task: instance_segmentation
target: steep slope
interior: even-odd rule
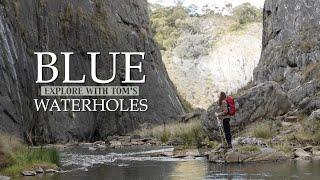
[[[241,29],[235,31],[231,30],[234,21],[230,19],[221,17],[206,18],[201,24],[199,28],[208,35],[210,40],[213,44],[211,48],[209,48],[208,53],[196,58],[181,58],[174,54],[171,61],[165,61],[166,66],[170,77],[179,91],[186,100],[190,102],[193,106],[201,108],[207,108],[213,101],[217,100],[218,94],[222,91],[232,92],[234,93],[240,88],[244,86],[253,79],[252,73],[255,67],[257,66],[260,55],[261,47],[261,40],[262,26],[258,23],[252,23],[247,25]]]
[[[138,0],[128,1],[123,0],[113,1],[103,1],[99,0],[93,1],[67,1],[59,0],[55,1],[39,0],[22,1],[16,0],[12,1],[2,0],[0,6],[0,67],[1,71],[0,80],[0,131],[24,137],[31,142],[42,142],[47,143],[98,139],[114,134],[123,134],[136,128],[142,123],[156,123],[175,119],[183,110],[163,65],[159,51],[153,40],[149,28],[149,22],[147,10],[147,2]],[[97,74],[110,77],[112,72],[111,59],[107,52],[114,51],[135,51],[146,52],[146,59],[143,63],[143,71],[147,76],[146,84],[140,85],[140,98],[148,98],[149,110],[143,113],[125,112],[84,112],[78,113],[62,112],[35,112],[33,98],[39,98],[39,87],[36,83],[36,57],[32,53],[36,51],[44,52],[48,51],[56,53],[72,51],[76,54],[72,63],[71,77],[78,77],[83,74],[90,75],[90,62],[85,52],[97,51],[102,53],[101,58],[98,62]],[[123,76],[124,60],[119,58],[117,66],[117,79],[109,85],[121,85],[120,81]],[[55,85],[62,85],[62,76],[55,83]],[[58,61],[56,66],[63,67],[62,61]],[[136,72],[131,74],[136,78],[140,76]],[[96,85],[89,81],[86,85]],[[62,75],[64,70],[60,69]]]

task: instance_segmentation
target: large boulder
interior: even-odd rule
[[[316,96],[317,96],[320,91],[320,80],[313,80],[311,81],[306,83],[302,85],[290,90],[288,93],[290,100],[293,104],[302,107],[300,108],[304,108],[312,101],[309,99],[303,103],[304,99],[308,98],[312,98]],[[316,101],[318,100],[319,102],[318,98]]]
[[[238,111],[235,117],[236,118],[236,122],[240,122],[245,124],[256,120],[262,118],[270,117],[274,117],[285,114],[290,110],[291,104],[285,92],[283,91],[278,83],[270,81],[271,82],[266,82],[243,92],[240,95],[237,99],[239,106]]]
[[[307,119],[306,126],[307,124],[308,131],[312,132],[313,133],[317,133],[319,131],[320,125],[320,109],[313,111],[309,117]]]

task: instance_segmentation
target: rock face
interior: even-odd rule
[[[254,71],[254,78],[253,83],[254,87],[248,90],[241,92],[237,100],[239,104],[239,110],[236,118],[238,122],[248,123],[260,118],[275,117],[286,113],[290,111],[295,112],[296,115],[303,114],[309,115],[317,109],[320,109],[320,80],[320,48],[319,44],[320,39],[319,32],[320,28],[319,24],[320,14],[320,2],[316,0],[301,1],[299,0],[284,0],[280,1],[270,0],[266,0],[264,8],[262,54],[258,65]],[[207,117],[213,115],[209,109]]]
[[[17,1],[2,0],[0,4],[0,67],[1,71],[0,80],[0,132],[4,132],[17,135],[33,142],[63,142],[77,140],[90,140],[102,138],[112,134],[122,134],[137,128],[141,122],[155,123],[176,118],[183,110],[165,70],[159,51],[153,40],[150,32],[147,8],[147,1],[134,0],[129,2],[124,0],[114,1],[47,1],[43,0]],[[143,66],[143,72],[147,75],[146,83],[140,86],[140,98],[148,99],[149,110],[144,113],[116,112],[103,112],[99,113],[93,112],[69,113],[53,112],[49,113],[43,112],[35,112],[33,98],[39,98],[39,87],[36,83],[36,58],[33,52],[46,52],[46,50],[58,54],[62,52],[74,52],[71,74],[71,78],[80,77],[83,73],[90,77],[90,62],[85,52],[101,52],[101,56],[97,61],[97,74],[102,77],[110,77],[112,72],[111,59],[108,53],[112,51],[120,52],[147,52]],[[124,60],[119,57],[117,61],[117,79],[109,85],[121,85],[121,79],[124,75]],[[57,68],[63,66],[63,61],[59,61],[62,57],[58,56]],[[62,85],[62,77],[55,81],[54,85]],[[135,79],[140,76],[136,71],[132,75]],[[97,85],[90,81],[85,85]],[[62,67],[59,72],[64,73]],[[137,63],[138,59],[132,62]]]
[[[264,7],[264,18],[263,41],[263,45],[262,56],[258,66],[255,71],[254,76],[256,82],[277,81],[281,83],[284,89],[289,90],[304,83],[303,80],[308,77],[303,76],[309,74],[301,74],[301,71],[306,70],[307,67],[313,66],[320,61],[319,58],[320,51],[319,44],[320,37],[318,33],[319,29],[318,21],[320,17],[319,10],[320,2],[316,0],[301,1],[297,0],[285,0],[281,1],[267,0]]]
[[[288,93],[289,99],[297,109],[301,110],[301,113],[309,115],[316,109],[320,109],[320,101],[319,97],[320,87],[319,81],[320,75],[320,49],[319,44],[320,38],[319,33],[319,25],[318,21],[320,18],[319,12],[320,2],[315,0],[301,1],[297,0],[289,1],[290,0],[279,1],[267,0],[264,9],[264,19],[263,42],[262,53],[260,61],[254,72],[254,79],[256,84],[263,83],[267,81],[275,81],[279,83],[284,91]]]

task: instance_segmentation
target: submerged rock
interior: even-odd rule
[[[59,172],[55,169],[47,169],[46,168],[45,173],[54,173]]]
[[[227,152],[225,156],[225,162],[228,163],[240,163],[244,161],[244,160],[248,158],[248,155],[240,154],[242,153],[231,151],[233,152]]]
[[[37,173],[34,171],[23,171],[20,173],[24,176],[35,176]]]
[[[289,159],[291,158],[283,153],[271,148],[259,148],[259,151],[252,152],[248,152],[235,148],[237,149],[230,150],[225,153],[223,152],[214,152],[209,155],[208,159],[210,162],[217,163],[225,162],[226,163],[242,163],[253,162],[274,161],[280,161]]]
[[[11,180],[11,178],[9,177],[0,175],[0,180]]]
[[[42,167],[36,167],[38,168],[34,168],[34,171],[37,173],[41,173],[39,174],[44,173],[44,171]]]
[[[300,148],[299,148],[295,150],[294,153],[295,157],[297,157],[297,158],[306,160],[311,159],[311,154]]]

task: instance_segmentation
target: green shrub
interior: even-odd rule
[[[5,158],[5,164],[1,167],[0,172],[2,174],[10,176],[20,176],[21,171],[31,169],[36,167],[51,168],[56,168],[60,165],[60,161],[59,152],[54,148],[29,148],[24,145],[19,139],[12,136],[4,135],[0,135],[0,152],[4,154]]]
[[[233,13],[237,20],[239,24],[246,24],[252,22],[258,22],[262,21],[262,10],[257,8],[249,3],[245,3],[239,6],[234,8]]]
[[[164,130],[160,138],[161,142],[163,143],[167,143],[168,142],[170,138],[170,134],[165,130]]]

